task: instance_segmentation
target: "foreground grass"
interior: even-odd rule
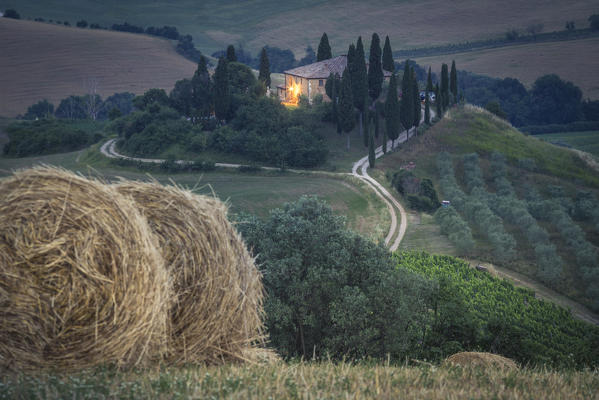
[[[599,391],[599,371],[551,371],[539,369],[526,369],[511,371],[475,368],[423,366],[419,367],[354,364],[348,363],[317,362],[281,363],[265,366],[240,366],[169,368],[152,371],[120,372],[105,368],[81,372],[72,375],[54,374],[7,376],[0,378],[0,398],[142,398],[165,399],[207,398],[248,399],[308,399],[317,398],[336,399],[361,398],[392,399],[457,399],[472,398],[489,399],[493,398],[582,399],[597,399]]]

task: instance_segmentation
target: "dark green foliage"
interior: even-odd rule
[[[376,139],[378,139],[380,135],[380,111],[381,107],[385,107],[380,102],[376,102],[374,108],[373,114],[374,124],[374,135]]]
[[[410,205],[410,208],[421,211],[432,212],[436,210],[440,205],[437,194],[431,180],[427,178],[421,179],[416,176],[413,172],[404,169],[400,169],[391,176],[391,184],[399,193],[407,199]]]
[[[266,221],[261,221],[254,217],[244,216],[238,225],[246,242],[257,257],[257,262],[263,274],[267,295],[265,303],[266,323],[271,342],[280,354],[286,357],[330,356],[336,359],[347,357],[354,359],[366,357],[400,359],[405,356],[417,354],[421,346],[418,342],[425,330],[426,304],[431,288],[428,282],[405,270],[394,268],[386,249],[344,229],[343,219],[334,215],[328,206],[314,198],[302,197],[297,202],[285,205],[283,209],[274,209]]]
[[[132,93],[128,92],[122,92],[120,93],[116,93],[108,97],[102,104],[99,111],[98,116],[98,120],[112,119],[109,114],[115,109],[119,111],[120,115],[118,116],[126,115],[133,111],[133,100],[136,96]]]
[[[187,79],[183,79],[176,82],[174,87],[170,93],[169,97],[171,106],[181,114],[188,117],[192,115],[193,107],[193,86],[191,80]]]
[[[207,69],[206,58],[201,56],[196,70],[191,80],[192,90],[192,106],[193,114],[198,116],[200,118],[208,118],[212,112],[213,106],[213,99],[212,82]]]
[[[47,101],[49,100],[44,99],[28,107],[26,114],[23,117],[23,119],[30,120],[46,118],[52,117],[54,113],[54,105]]]
[[[452,101],[454,104],[457,103],[458,99],[458,93],[457,74],[455,60],[452,62],[450,74],[450,91],[452,95]]]
[[[16,19],[20,19],[20,14],[14,9],[6,9],[4,12],[3,17],[7,18]]]
[[[139,110],[146,110],[149,106],[153,105],[158,104],[162,106],[169,107],[171,103],[170,99],[166,93],[163,89],[158,89],[154,88],[145,92],[143,95],[135,97],[133,100],[133,105]]]
[[[431,74],[431,70],[430,66],[428,72],[427,77],[427,81],[425,93],[425,112],[424,121],[427,125],[431,123],[430,112],[430,95],[433,91],[433,87]]]
[[[112,121],[122,116],[123,115],[119,108],[115,107],[108,112],[108,118],[111,122]]]
[[[230,97],[230,93],[228,71],[228,61],[224,58],[220,58],[213,77],[213,99],[216,118],[221,121],[225,120],[229,117]]]
[[[438,118],[440,119],[443,115],[443,105],[442,107],[443,101],[442,94],[439,87],[439,86],[438,82],[435,87],[435,105],[437,117]]]
[[[270,64],[270,69],[271,73],[280,73],[292,68],[295,67],[296,63],[295,57],[292,51],[288,49],[282,49],[275,47],[265,46],[266,51]],[[253,68],[258,68],[259,66],[258,62],[256,62]]]
[[[381,61],[381,54],[380,39],[377,33],[373,33],[370,46],[368,73],[368,89],[370,97],[373,102],[377,100],[381,93],[383,80],[384,78]]]
[[[410,72],[411,77],[412,91],[411,90],[413,105],[413,113],[414,117],[413,122],[413,126],[417,127],[420,125],[421,115],[422,117],[421,103],[418,84],[413,68],[411,68],[411,74]]]
[[[400,106],[400,115],[401,123],[404,129],[405,130],[409,130],[414,124],[414,112],[413,89],[413,85],[411,79],[411,72],[408,61],[406,62],[404,68],[401,87],[402,93],[402,98]]]
[[[442,95],[442,107],[444,111],[448,108],[450,101],[449,78],[448,65],[443,63],[442,65],[441,78],[441,82],[440,91]]]
[[[69,119],[73,120],[78,119],[86,119],[87,115],[84,98],[81,96],[73,96],[73,95],[61,100],[61,101],[55,112],[55,117],[63,119]]]
[[[39,119],[41,120],[16,123],[9,126],[6,130],[8,135],[9,141],[3,148],[4,154],[16,157],[20,157],[58,153],[73,151],[80,149],[97,142],[103,137],[102,127],[97,123],[90,121],[71,121],[51,119]]]
[[[260,60],[259,73],[258,79],[265,84],[266,87],[270,87],[271,83],[270,70],[270,65],[267,53],[265,48],[262,48],[260,56]]]
[[[590,121],[599,121],[599,100],[592,100],[588,99],[583,101],[581,106],[583,115],[585,120]]]
[[[536,80],[530,93],[532,104],[532,119],[537,123],[543,123],[547,124],[556,123],[567,123],[575,121],[582,117],[581,103],[582,95],[582,91],[570,82],[563,81],[555,74],[541,76]]]
[[[85,28],[89,25],[88,24],[86,20],[81,20],[76,23],[77,28],[78,27],[81,28]]]
[[[389,37],[387,36],[386,35],[382,56],[382,69],[391,72],[395,72],[395,66],[392,53]]]
[[[359,37],[357,43],[355,53],[355,57],[353,61],[351,81],[354,105],[363,115],[363,113],[367,104],[368,90],[368,78],[364,50],[361,37]]]
[[[316,55],[313,49],[309,44],[306,49],[306,54],[302,59],[298,60],[297,65],[298,66],[308,65],[313,63],[317,61]]]
[[[320,40],[317,52],[316,61],[321,61],[332,58],[332,54],[331,49],[326,32],[324,32]]]
[[[231,95],[244,95],[249,94],[252,88],[256,85],[257,81],[252,69],[246,65],[238,62],[227,62],[227,72],[229,83],[229,90]]]
[[[233,45],[229,45],[226,50],[226,60],[229,62],[237,62],[237,57],[235,53],[235,49]]]
[[[369,165],[370,169],[375,167],[376,157],[375,153],[374,136],[373,132],[368,129],[368,139],[369,137],[368,143],[368,147],[369,151],[368,155]]]
[[[490,112],[503,119],[507,119],[507,115],[500,105],[499,102],[495,101],[490,101],[485,105],[485,109]]]
[[[348,150],[350,144],[349,139],[349,133],[355,128],[355,118],[353,102],[353,95],[351,85],[351,78],[347,67],[343,73],[340,86],[338,110],[338,119],[341,130],[348,134],[348,140],[347,144]]]
[[[193,39],[191,35],[180,35],[176,48],[177,53],[178,53],[190,60],[194,62],[199,62],[201,57],[202,57],[202,53],[197,49],[195,47],[193,43]],[[91,27],[93,28],[93,24]]]
[[[401,130],[400,119],[400,105],[398,99],[396,77],[394,73],[391,77],[385,104],[385,115],[386,131],[388,138],[393,141],[397,139]]]
[[[387,151],[387,144],[388,140],[387,129],[384,129],[383,135],[383,139],[382,148],[383,153],[386,153]]]
[[[441,340],[450,340],[451,332],[457,332],[457,340],[465,350],[474,350],[494,352],[514,359],[523,364],[542,365],[571,368],[596,367],[599,362],[599,328],[574,318],[569,311],[550,302],[536,299],[533,291],[515,287],[506,280],[495,278],[487,273],[477,271],[461,260],[446,256],[434,256],[423,253],[396,253],[394,257],[399,268],[405,268],[439,282],[438,306],[433,306],[436,321],[439,317],[435,315],[445,309],[440,315],[446,321],[444,325],[448,327],[455,326],[455,329],[435,329],[437,335],[441,334]]]
[[[590,27],[593,30],[599,30],[599,14],[592,14],[588,19]]]
[[[363,139],[364,147],[368,147],[369,146],[370,136],[370,113],[367,109],[366,114],[366,115],[364,119],[364,126]]]

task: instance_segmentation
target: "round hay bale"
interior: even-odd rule
[[[442,363],[445,365],[473,366],[478,367],[500,369],[508,369],[506,370],[518,369],[517,364],[511,359],[495,354],[483,352],[461,352],[450,356]]]
[[[18,172],[0,181],[0,367],[25,370],[49,368],[61,370],[73,370],[111,362],[119,366],[139,366],[165,353],[169,278],[153,234],[133,203],[108,185],[57,168],[39,167]]]
[[[196,195],[187,190],[172,186],[163,186],[156,182],[145,183],[141,182],[123,181],[115,186],[119,193],[129,196],[135,201],[158,239],[166,267],[173,279],[174,294],[170,309],[169,362],[174,364],[193,363],[221,363],[228,360],[253,361],[264,358],[262,352],[251,351],[252,347],[263,343],[263,288],[260,275],[239,234],[227,219],[227,207],[220,201],[211,197]]]

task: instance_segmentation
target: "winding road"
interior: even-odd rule
[[[391,219],[391,223],[389,231],[384,240],[385,245],[392,251],[397,250],[405,234],[407,227],[407,215],[405,210],[396,198],[384,187],[377,181],[369,175],[367,170],[369,166],[367,155],[353,164],[351,175],[368,185],[382,200],[387,205]],[[116,150],[116,145],[117,139],[110,139],[101,146],[100,151],[104,156],[114,159],[122,159],[141,162],[158,164],[164,162],[164,159],[156,159],[133,157],[120,154]],[[239,164],[222,163],[215,163],[215,167],[226,168],[238,168],[244,165]],[[405,130],[395,141],[395,145],[405,142],[408,138],[408,134]],[[375,149],[375,155],[377,159],[384,155],[382,145]],[[271,170],[275,171],[280,169],[273,167],[259,167],[263,170]],[[306,170],[299,170],[289,169],[288,172],[304,173]],[[393,148],[393,141],[389,140],[387,144],[388,150]],[[185,160],[177,160],[176,163],[181,164],[189,162]],[[398,223],[398,212],[400,218]]]

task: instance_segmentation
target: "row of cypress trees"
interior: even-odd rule
[[[349,46],[347,57],[347,66],[341,77],[330,74],[326,84],[326,93],[333,101],[333,115],[336,122],[338,133],[347,132],[347,149],[351,148],[349,134],[358,123],[360,136],[364,139],[364,145],[373,148],[369,149],[370,165],[374,166],[374,138],[370,141],[370,136],[379,137],[379,119],[382,115],[385,119],[385,127],[383,141],[383,151],[386,151],[388,139],[396,140],[402,130],[409,130],[413,127],[418,127],[422,117],[420,93],[414,68],[406,60],[401,83],[401,103],[398,97],[398,85],[389,37],[387,36],[381,53],[379,34],[373,33],[371,42],[369,56],[369,64],[367,69],[362,37],[358,38],[357,43]],[[443,63],[441,87],[433,88],[430,67],[428,72],[426,89],[424,121],[429,125],[431,117],[429,94],[434,91],[437,95],[437,114],[441,115],[447,108],[450,102],[457,102],[457,74],[453,61],[450,78],[448,72],[447,65]],[[317,61],[333,58],[327,34],[323,33],[318,49]],[[381,95],[384,76],[383,69],[392,72],[385,103],[382,107],[377,101]],[[355,116],[356,109],[358,114],[357,123]],[[370,129],[370,124],[374,124],[374,130]]]

